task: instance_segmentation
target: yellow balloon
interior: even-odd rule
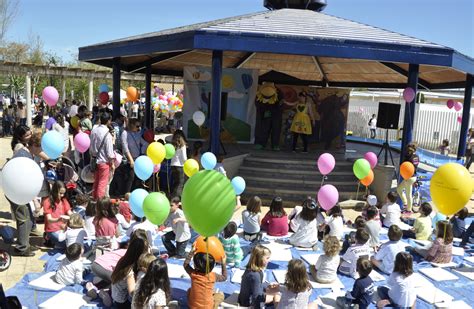
[[[184,169],[184,173],[189,177],[191,177],[199,171],[199,163],[194,159],[189,159],[185,161],[183,169]]]
[[[447,216],[455,214],[467,204],[472,194],[472,180],[469,172],[465,167],[457,163],[448,163],[439,167],[432,176],[430,184],[430,191],[432,199],[439,212]]]
[[[152,161],[154,165],[161,163],[165,157],[166,153],[165,146],[158,142],[154,142],[150,144],[149,145],[146,152],[147,155]]]
[[[71,119],[71,124],[74,129],[77,129],[79,125],[79,120],[78,116],[73,116]]]

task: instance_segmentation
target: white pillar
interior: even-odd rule
[[[94,104],[93,87],[93,78],[90,78],[89,83],[89,95],[88,106],[88,110],[92,111],[93,106]]]
[[[62,84],[62,101],[64,102],[66,99],[66,81],[63,77]]]
[[[31,90],[31,75],[32,74],[28,73],[26,75],[26,101],[25,105],[26,111],[27,121],[27,125],[31,127],[32,123],[32,109]]]

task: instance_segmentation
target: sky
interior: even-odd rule
[[[265,11],[262,0],[138,0],[20,0],[19,14],[6,35],[9,41],[27,42],[32,33],[41,37],[45,49],[54,53],[66,61],[70,61],[77,56],[79,47],[90,45],[120,38],[202,22],[256,12]],[[474,59],[474,0],[327,0],[327,6],[324,13],[352,20],[443,45],[454,49]]]

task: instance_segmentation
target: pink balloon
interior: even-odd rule
[[[115,158],[114,165],[116,169],[120,164],[121,164],[123,156],[120,153],[114,152],[115,154]]]
[[[365,158],[369,163],[372,169],[377,165],[378,161],[377,155],[375,153],[371,152],[367,152],[364,156],[364,160]]]
[[[161,165],[162,164],[157,164],[155,165],[154,166],[153,173],[156,173],[160,171]]]
[[[319,204],[323,209],[328,210],[335,206],[338,201],[339,197],[338,189],[333,186],[333,185],[328,184],[321,187],[317,195]]]
[[[458,116],[457,118],[457,122],[460,123],[462,123],[462,116]]]
[[[463,107],[463,104],[460,102],[456,102],[454,106],[454,109],[457,111],[461,111]]]
[[[319,170],[322,175],[326,175],[328,174],[334,169],[335,165],[335,159],[332,154],[328,153],[325,153],[319,156],[317,163],[318,167]]]
[[[403,92],[403,96],[404,100],[408,103],[410,103],[414,100],[415,96],[415,92],[413,88],[407,87]]]
[[[89,135],[83,132],[79,132],[74,138],[74,143],[76,150],[77,150],[81,153],[83,153],[89,149],[90,145],[90,140]]]
[[[451,99],[450,98],[447,102],[447,106],[450,110],[451,109],[454,107],[455,103],[455,101]]]
[[[50,106],[55,106],[59,98],[59,94],[57,90],[53,87],[52,86],[48,86],[42,90],[42,96],[46,103]]]

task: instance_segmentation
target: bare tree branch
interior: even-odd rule
[[[4,42],[3,41],[7,32],[9,28],[12,24],[16,16],[18,15],[19,11],[19,0],[0,0],[0,42]]]

